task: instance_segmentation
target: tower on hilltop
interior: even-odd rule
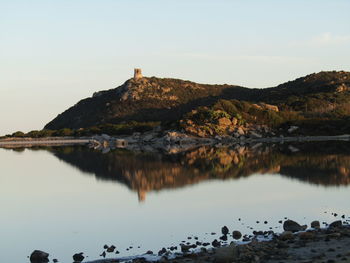
[[[137,80],[142,78],[142,76],[143,78],[142,73],[140,68],[135,68],[134,71],[134,79]]]

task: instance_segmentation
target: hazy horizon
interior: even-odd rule
[[[132,76],[133,68],[141,67],[145,76],[180,78],[202,83],[232,84],[255,88],[270,87],[315,72],[333,70],[350,71],[350,18],[347,13],[350,7],[350,2],[345,0],[325,1],[263,1],[191,0],[159,0],[139,1],[133,0],[71,1],[63,0],[58,2],[44,1],[2,0],[0,4],[0,93],[0,114],[1,118],[0,135],[20,130],[25,132],[41,128],[60,113],[84,98],[91,96],[93,92],[117,87]]]

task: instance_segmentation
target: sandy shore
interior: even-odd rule
[[[88,144],[91,140],[90,138],[82,137],[83,138],[63,137],[49,137],[45,138],[15,138],[1,139],[0,142],[0,148],[14,148],[23,147],[44,146],[65,145],[77,145]]]
[[[84,137],[57,137],[35,138],[10,138],[0,139],[0,148],[14,148],[23,147],[63,145],[81,145],[88,144],[95,148],[126,148],[132,150],[147,148],[165,149],[175,145],[178,148],[185,148],[197,147],[203,145],[229,145],[234,144],[271,143],[296,142],[334,141],[350,141],[350,135],[324,136],[309,136],[287,137],[279,136],[281,137],[251,138],[239,139],[224,137],[206,138],[202,138],[190,136],[176,132],[171,132],[164,136],[161,136],[151,133],[140,134],[136,139],[134,136],[115,136],[115,137],[106,135],[102,136]],[[122,146],[118,146],[118,142],[123,142]]]

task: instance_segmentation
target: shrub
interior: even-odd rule
[[[64,128],[59,130],[58,130],[53,133],[52,135],[55,136],[72,136],[74,135],[74,131],[68,128]]]
[[[19,131],[15,132],[12,134],[12,137],[24,137],[25,135],[23,132]]]

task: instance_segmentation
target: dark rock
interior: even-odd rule
[[[82,251],[81,253],[77,253],[73,255],[73,258],[74,262],[82,262],[83,261],[85,257],[84,258]]]
[[[166,248],[163,247],[158,253],[158,256],[160,256],[166,253],[167,252]]]
[[[302,226],[296,222],[292,220],[286,220],[283,225],[283,229],[286,231],[296,232],[301,231],[302,231],[306,230],[307,226],[305,225]]]
[[[102,256],[104,259],[106,256],[106,252],[104,251],[103,250],[102,254],[99,255]]]
[[[53,262],[55,263],[60,262],[56,259],[53,259]]]
[[[36,251],[33,251],[30,257],[30,259],[31,263],[44,263],[49,262],[49,258],[48,260],[49,255],[48,253],[38,250],[34,250]]]
[[[180,246],[181,248],[181,252],[186,253],[190,251],[188,250],[192,247],[188,245],[181,244]]]
[[[103,247],[104,249],[108,249],[109,246],[105,244]]]
[[[220,240],[227,241],[227,235],[224,235],[220,237]]]
[[[153,251],[150,250],[146,252],[146,254],[151,255],[153,254]]]
[[[335,221],[330,224],[329,223],[329,228],[333,228],[342,227],[342,221],[340,220],[336,220],[338,221]]]
[[[109,247],[108,247],[106,251],[109,253],[115,252],[114,251],[116,247],[113,245]]]
[[[232,237],[237,240],[241,238],[242,236],[241,232],[236,230],[237,231],[233,231],[232,233]]]
[[[264,235],[264,232],[262,231],[255,231],[254,229],[253,234],[256,236],[260,236]]]
[[[320,222],[318,221],[315,221],[311,222],[311,227],[317,229],[321,228],[320,227]]]
[[[215,247],[220,247],[221,245],[220,241],[219,241],[215,239],[212,243],[212,246]]]
[[[225,227],[222,227],[221,231],[223,235],[227,235],[229,232],[229,228],[228,230],[227,226],[223,226]]]

